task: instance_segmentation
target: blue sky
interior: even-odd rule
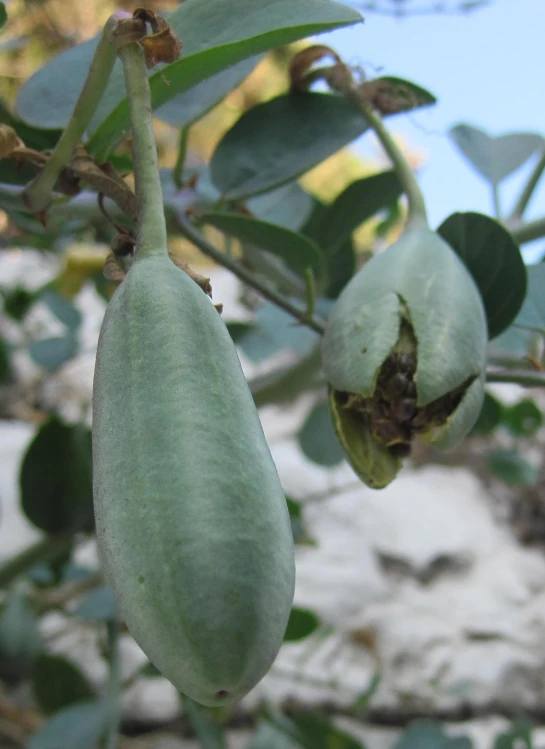
[[[425,162],[418,175],[428,206],[431,224],[436,227],[449,214],[456,211],[474,211],[493,213],[488,184],[476,174],[447,137],[448,128],[461,121],[472,124],[495,136],[519,130],[545,133],[545,0],[493,0],[489,6],[466,15],[436,15],[407,17],[402,20],[366,12],[364,24],[319,38],[338,50],[349,63],[363,65],[369,78],[379,74],[397,75],[419,83],[437,96],[437,106],[388,120],[393,132],[403,134],[409,143],[425,154]],[[530,161],[501,185],[503,208],[509,210],[534,162]],[[527,218],[537,218],[545,213],[545,184],[530,203]],[[545,247],[545,240],[541,240],[524,250],[528,260]],[[367,152],[374,146],[367,135],[355,145],[360,151]]]

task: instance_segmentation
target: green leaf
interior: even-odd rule
[[[283,367],[267,372],[252,379],[249,384],[255,404],[259,408],[271,403],[279,404],[292,401],[305,391],[314,389],[324,384],[323,377],[321,373],[321,354],[320,347],[316,347],[311,353],[293,365]]]
[[[0,384],[5,384],[10,378],[11,374],[10,351],[7,345],[4,340],[0,339]]]
[[[302,509],[301,503],[288,496],[285,496],[290,518],[294,543],[307,543],[310,542],[303,526]]]
[[[279,188],[249,199],[246,204],[249,211],[259,219],[263,221],[267,221],[293,231],[299,231],[309,218],[313,208],[313,198],[294,181]]]
[[[538,478],[538,472],[517,450],[503,449],[498,449],[489,453],[487,460],[487,468],[495,477],[507,484],[514,485],[532,485],[536,483]]]
[[[32,342],[29,347],[29,353],[34,362],[49,372],[53,372],[76,355],[78,348],[78,344],[73,335],[69,334],[64,336],[58,336],[46,338]]]
[[[17,134],[24,142],[26,147],[40,151],[54,148],[61,134],[62,130],[43,129],[38,122],[36,127],[28,125],[12,113],[6,102],[0,99],[0,122],[10,126],[15,130]],[[36,173],[36,168],[34,168],[32,173]]]
[[[334,244],[328,244],[324,242],[326,229],[324,219],[330,208],[316,199],[313,202],[313,210],[301,231],[314,240],[324,250],[325,260],[320,266],[316,266],[313,270],[321,286],[322,292],[328,299],[336,299],[344,287],[356,272],[356,254],[354,244],[350,236],[342,245]]]
[[[533,749],[532,730],[532,725],[525,721],[519,721],[513,725],[511,729],[498,735],[495,740],[494,749]]]
[[[503,420],[508,429],[516,436],[520,436],[531,437],[539,430],[543,423],[543,413],[532,399],[525,399],[506,409]]]
[[[488,435],[496,429],[502,421],[504,413],[504,408],[501,402],[494,397],[490,393],[486,392],[482,407],[478,418],[472,430],[471,435]]]
[[[38,623],[32,605],[26,597],[18,593],[11,593],[6,600],[0,614],[0,668],[5,667],[5,659],[28,663],[32,662],[42,647],[40,636],[38,630]]]
[[[62,323],[68,327],[70,331],[75,332],[80,327],[82,320],[81,312],[75,307],[71,301],[62,296],[51,287],[46,286],[38,295],[37,299],[47,305],[49,309]]]
[[[355,105],[340,95],[316,93],[299,93],[280,96],[254,107],[244,114],[222,138],[213,154],[210,166],[212,179],[226,199],[241,199],[269,191],[295,179],[358,137],[368,129],[368,125]]]
[[[119,609],[112,589],[107,585],[103,585],[88,594],[78,606],[76,612],[78,616],[89,621],[114,621],[119,619]]]
[[[174,31],[184,41],[183,57],[150,76],[152,106],[155,110],[199,83],[243,60],[305,37],[360,22],[362,16],[355,10],[328,0],[272,0],[237,0],[236,10],[223,0],[209,0],[204,4],[198,0],[189,0],[167,17]],[[130,126],[129,109],[124,90],[123,76],[119,68],[114,73],[92,125],[94,132],[88,146],[92,155],[105,155]]]
[[[181,695],[182,703],[184,711],[195,733],[202,749],[226,749],[227,745],[225,734],[221,728],[212,722],[206,717],[202,708],[190,698],[185,695]]]
[[[537,151],[545,147],[545,140],[541,135],[534,133],[513,133],[496,137],[468,124],[460,124],[451,128],[450,137],[477,172],[492,184],[497,184],[521,166]]]
[[[295,741],[296,745],[304,749],[365,749],[364,745],[356,738],[338,728],[330,720],[311,714],[300,714],[287,717],[279,713],[268,716],[269,723],[287,737]]]
[[[533,265],[527,266],[528,284],[527,295],[521,310],[514,322],[515,325],[545,334],[545,264],[540,263]]]
[[[211,225],[242,242],[251,244],[276,256],[282,258],[289,267],[296,271],[302,272],[306,268],[319,263],[320,259],[320,249],[314,242],[303,235],[291,231],[275,224],[231,213],[212,212],[204,214],[200,217],[205,223]]]
[[[368,128],[367,122],[354,104],[341,95],[310,92],[302,93],[298,92],[280,96],[256,106],[245,113],[223,137],[216,148],[211,161],[211,174],[214,182],[226,199],[242,199],[273,189],[293,180],[330,156],[364,133]]]
[[[157,118],[173,126],[180,128],[191,124],[203,116],[225,98],[227,94],[240,85],[262,59],[262,54],[244,60],[214,75],[190,89],[185,93],[174,98],[155,112]]]
[[[280,730],[275,726],[267,722],[263,722],[258,725],[257,729],[245,749],[296,749],[297,745]]]
[[[32,736],[27,745],[28,749],[66,749],[70,748],[85,749],[96,749],[98,743],[107,730],[110,719],[110,705],[109,700],[97,700],[70,706],[57,713],[36,733]]]
[[[295,642],[306,638],[316,631],[320,624],[320,620],[312,611],[295,607],[293,607],[290,614],[286,631],[284,637],[284,642]]]
[[[397,174],[393,169],[354,181],[347,187],[323,213],[319,222],[318,231],[321,237],[320,244],[323,248],[342,246],[359,226],[381,210],[385,209],[400,197],[403,191]]]
[[[382,675],[377,671],[372,676],[366,689],[362,694],[358,696],[353,705],[352,709],[354,713],[366,711],[377,691],[382,681]]]
[[[395,745],[394,749],[472,749],[473,744],[470,738],[464,736],[460,737],[449,737],[444,731],[441,724],[432,721],[424,720],[417,720],[412,722],[401,738]]]
[[[291,349],[304,357],[315,347],[318,337],[315,332],[306,327],[294,325],[292,316],[270,303],[264,303],[258,308],[255,319],[255,324],[243,335],[237,340],[237,344],[251,361],[258,363],[267,359],[283,349]]]
[[[446,219],[437,231],[461,258],[472,275],[479,289],[485,308],[488,326],[489,338],[494,338],[506,329],[513,321],[521,309],[527,291],[527,282],[526,269],[518,246],[510,234],[501,224],[486,215],[471,213],[456,213]]]
[[[22,320],[27,313],[34,302],[36,297],[35,293],[21,287],[17,287],[3,291],[3,302],[5,314],[18,322]]]
[[[81,425],[69,426],[53,418],[40,428],[28,448],[22,462],[20,477],[22,508],[29,520],[38,528],[48,533],[66,533],[92,530],[94,523],[92,491],[91,431]]]
[[[4,26],[7,21],[7,13],[4,2],[0,2],[0,29]]]
[[[62,656],[43,653],[39,655],[34,664],[31,677],[31,685],[33,696],[40,709],[47,714],[52,714],[72,704],[89,700],[95,696],[94,691],[84,674],[74,663]]]
[[[330,411],[327,403],[323,402],[314,406],[307,418],[298,436],[300,448],[307,458],[317,464],[330,468],[341,464],[344,459],[344,454],[335,434],[331,420]]]

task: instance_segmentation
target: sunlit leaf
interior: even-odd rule
[[[545,147],[545,139],[541,135],[534,133],[512,133],[501,136],[492,136],[480,129],[468,124],[460,124],[451,128],[450,133],[451,138],[478,173],[493,184],[497,184],[525,163],[536,151]]]

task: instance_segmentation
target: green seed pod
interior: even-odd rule
[[[131,634],[158,669],[182,692],[205,705],[226,705],[244,696],[267,673],[281,646],[293,599],[295,570],[292,534],[285,498],[255,407],[230,336],[215,307],[199,287],[166,256],[137,259],[110,301],[100,335],[95,372],[93,406],[94,497],[97,535],[103,563]]]
[[[340,295],[329,319],[324,338],[322,355],[324,368],[330,387],[330,406],[337,435],[353,468],[363,481],[373,488],[382,488],[394,479],[415,437],[419,436],[446,450],[456,446],[470,430],[477,419],[484,396],[487,343],[487,323],[480,294],[468,270],[450,246],[428,227],[421,218],[411,220],[401,238],[384,252],[373,257],[354,277]]]

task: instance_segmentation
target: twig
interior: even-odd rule
[[[61,608],[73,599],[78,597],[84,593],[97,587],[103,583],[103,576],[101,572],[94,572],[82,580],[77,581],[64,584],[50,593],[43,593],[34,597],[35,603],[35,611],[39,615],[56,608]]]
[[[389,131],[384,125],[381,116],[365,98],[361,91],[357,87],[353,86],[346,90],[346,95],[354,102],[376,134],[382,146],[391,160],[408,200],[409,219],[419,217],[427,222],[427,214],[425,202],[421,191],[413,171]]]
[[[517,384],[526,387],[545,387],[545,372],[530,371],[526,370],[516,371],[488,371],[487,372],[487,383],[506,383]]]
[[[121,719],[121,677],[120,660],[119,637],[119,629],[117,621],[107,621],[107,630],[109,650],[109,673],[108,692],[110,708],[110,723],[105,744],[105,749],[118,749],[119,731]]]
[[[47,563],[65,555],[70,551],[74,543],[74,539],[73,535],[69,535],[55,536],[51,535],[44,538],[21,552],[3,564],[0,568],[0,588],[8,587],[16,578],[22,575],[35,566],[41,563]]]
[[[200,231],[196,229],[186,217],[180,214],[177,219],[178,228],[182,234],[207,256],[220,265],[226,268],[243,282],[256,290],[260,295],[291,315],[301,323],[309,327],[319,334],[323,334],[325,329],[325,322],[315,316],[308,316],[307,311],[295,305],[282,295],[278,293],[267,284],[259,279],[252,273],[248,271],[235,260],[220,251],[209,242]]]
[[[545,237],[545,217],[542,217],[533,221],[517,224],[510,221],[506,222],[506,227],[510,232],[516,241],[520,244],[526,243]]]
[[[499,185],[495,182],[492,186],[492,196],[494,215],[497,220],[501,220],[502,213],[500,196],[499,189]]]
[[[514,220],[520,219],[529,203],[532,196],[542,175],[545,170],[545,150],[541,156],[527,182],[521,194],[514,207],[509,219]]]
[[[175,186],[179,189],[181,189],[183,185],[183,170],[186,158],[189,136],[190,127],[186,125],[180,129],[180,136],[179,145],[176,163],[173,170],[172,176]]]
[[[131,16],[124,11],[117,11],[107,21],[100,41],[95,52],[87,77],[71,117],[54,150],[43,169],[27,186],[23,192],[23,199],[27,207],[34,213],[39,213],[47,209],[51,201],[51,195],[60,173],[71,159],[74,145],[81,139],[96,109],[108,82],[116,57],[116,50],[110,39],[111,32],[121,19]]]

